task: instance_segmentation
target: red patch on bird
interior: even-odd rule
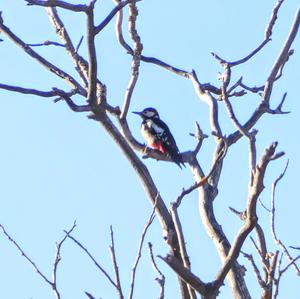
[[[153,143],[151,146],[152,148],[157,150],[163,154],[165,154],[165,150],[162,144],[163,143],[158,142],[157,143]]]

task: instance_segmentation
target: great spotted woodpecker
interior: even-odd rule
[[[171,133],[168,127],[160,118],[158,113],[156,109],[152,108],[146,108],[140,112],[132,112],[140,116],[143,120],[141,126],[141,133],[146,142],[148,146],[158,151],[162,154],[167,156],[173,161],[181,168],[181,164],[184,166],[182,159],[182,155],[180,154],[174,138]]]

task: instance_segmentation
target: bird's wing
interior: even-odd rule
[[[157,128],[157,133],[159,133],[159,137],[162,141],[165,146],[167,151],[170,151],[178,153],[179,151],[179,150],[175,141],[175,140],[168,127],[162,120],[158,119],[154,121],[154,123],[158,129]]]

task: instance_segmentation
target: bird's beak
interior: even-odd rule
[[[139,115],[142,115],[142,112],[138,112],[134,111],[132,113]]]

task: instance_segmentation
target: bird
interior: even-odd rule
[[[169,158],[174,162],[182,169],[181,164],[185,167],[182,157],[177,146],[174,138],[165,122],[160,119],[158,111],[155,108],[149,107],[140,112],[135,111],[132,113],[139,115],[142,119],[141,129],[141,133],[146,142],[149,147],[158,151]]]

